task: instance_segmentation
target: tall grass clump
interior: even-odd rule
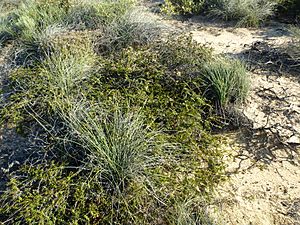
[[[131,112],[123,113],[118,106],[110,113],[101,113],[97,112],[99,116],[91,115],[86,108],[77,108],[61,116],[65,118],[68,127],[73,131],[74,137],[78,138],[86,152],[87,157],[84,164],[84,166],[98,176],[93,178],[104,185],[103,186],[109,188],[111,192],[119,193],[126,189],[132,180],[136,180],[144,176],[147,167],[154,163],[154,151],[158,146],[157,132],[151,131],[149,127],[145,126],[144,120],[138,112]]]
[[[213,100],[215,103],[221,107],[227,106],[231,103],[240,103],[244,101],[247,95],[249,88],[249,79],[246,70],[245,65],[241,62],[237,60],[232,60],[221,58],[214,61],[210,62],[204,65],[202,71],[202,75],[205,89],[205,94],[208,98]]]
[[[212,15],[218,16],[225,20],[237,20],[237,26],[248,26],[253,27],[251,26],[257,27],[269,17],[273,15],[276,7],[276,3],[268,0],[217,0],[213,6],[210,11]]]
[[[78,88],[85,79],[88,79],[90,74],[91,74],[96,63],[97,57],[93,50],[90,40],[87,39],[83,41],[78,41],[68,46],[57,46],[55,52],[51,54],[48,58],[44,60],[38,68],[40,75],[46,79],[47,79],[49,92],[53,95],[50,101],[51,101],[49,105],[52,105],[54,109],[61,106],[60,99],[66,99],[75,95],[76,97],[76,90],[80,90]]]
[[[199,225],[197,224],[212,225],[217,224],[210,216],[206,211],[205,212],[206,208],[205,200],[202,199],[198,197],[194,198],[190,197],[182,201],[176,202],[174,205],[174,215],[171,216],[170,224],[173,225]]]
[[[2,42],[9,40],[15,40],[17,48],[16,53],[16,62],[19,64],[26,64],[35,61],[41,61],[44,57],[44,52],[48,52],[51,48],[51,40],[56,36],[60,35],[67,29],[63,23],[64,19],[67,14],[66,8],[62,6],[59,1],[46,1],[27,0],[23,1],[20,1],[19,5],[9,14],[3,19],[5,22],[1,30]]]
[[[127,13],[135,9],[137,1],[133,0],[119,0],[115,1],[109,0],[100,1],[94,0],[74,0],[74,5],[69,9],[69,13],[66,19],[66,22],[72,29],[81,30],[87,29],[90,30],[100,29],[119,19],[119,18],[123,16]]]
[[[18,68],[12,71],[9,77],[13,89],[13,93],[8,100],[14,104],[8,103],[1,111],[4,118],[21,126],[25,129],[27,123],[31,123],[35,120],[33,114],[48,121],[55,116],[63,107],[67,109],[73,102],[74,98],[81,96],[81,85],[91,74],[96,63],[97,57],[93,51],[90,40],[87,39],[83,40],[73,40],[73,43],[67,43],[63,41],[55,45],[56,50],[41,63],[33,68]]]
[[[97,43],[99,50],[106,51],[110,51],[119,50],[126,47],[131,46],[140,46],[154,41],[159,38],[164,30],[168,29],[167,26],[163,25],[153,16],[148,13],[145,9],[140,7],[136,7],[136,8],[128,11],[123,15],[121,15],[117,18],[112,21],[103,28],[103,33],[99,34],[97,39]]]

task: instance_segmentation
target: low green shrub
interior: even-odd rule
[[[210,105],[202,95],[202,79],[199,71],[203,64],[211,58],[210,50],[205,47],[198,45],[189,38],[183,37],[174,39],[137,49],[125,49],[117,55],[113,54],[110,59],[103,60],[102,67],[91,79],[88,93],[86,98],[93,102],[104,101],[117,95],[120,102],[127,102],[131,105],[142,109],[146,124],[153,129],[162,129],[168,136],[169,143],[177,143],[181,147],[172,153],[175,159],[166,160],[166,164],[158,168],[151,173],[154,178],[158,174],[156,181],[158,185],[164,184],[171,189],[165,189],[166,193],[173,192],[176,196],[199,190],[204,193],[212,189],[214,184],[222,180],[224,165],[220,160],[222,153],[219,148],[210,145],[215,141],[209,134],[211,123],[215,119]],[[178,175],[186,178],[179,181],[177,179]],[[187,172],[194,175],[187,177]],[[180,188],[185,186],[187,192]],[[177,171],[175,174],[169,171]]]
[[[163,6],[162,10],[164,13],[171,14],[184,14],[182,15],[198,13],[204,8],[205,4],[205,0],[166,0]]]
[[[72,224],[84,224],[88,225],[105,224],[148,224],[138,210],[143,203],[140,199],[144,196],[151,200],[144,188],[137,181],[128,188],[128,192],[122,196],[113,195],[105,191],[102,186],[92,179],[91,174],[66,165],[52,162],[33,166],[27,165],[23,166],[18,172],[18,176],[11,178],[6,191],[0,195],[0,222],[7,224],[19,225],[34,224],[51,224],[55,225]],[[134,205],[138,202],[139,205]]]
[[[205,94],[208,98],[212,100],[221,107],[225,107],[229,104],[240,103],[244,101],[247,95],[249,88],[249,79],[247,74],[246,69],[244,64],[237,60],[232,60],[221,58],[211,62],[205,64],[202,70],[203,84],[206,89]]]
[[[210,133],[210,128],[215,119],[213,108],[204,96],[202,68],[213,59],[210,49],[196,43],[189,37],[181,37],[150,43],[139,48],[129,47],[105,56],[96,56],[89,44],[80,39],[71,44],[56,43],[54,50],[44,61],[31,67],[19,68],[10,76],[12,94],[9,99],[10,103],[1,112],[8,119],[17,119],[17,123],[32,130],[35,123],[47,131],[39,132],[44,144],[49,138],[51,146],[43,145],[44,151],[48,150],[53,153],[54,164],[49,165],[49,160],[39,166],[29,166],[17,172],[23,176],[14,177],[5,193],[1,198],[3,221],[9,220],[8,224],[67,224],[71,222],[75,224],[165,224],[172,223],[171,219],[177,212],[173,205],[183,201],[188,196],[199,196],[208,197],[217,184],[224,179],[223,151],[220,147],[220,138],[213,137]],[[189,222],[191,218],[199,221],[196,214],[202,212],[195,204],[191,204],[190,216],[181,220]]]
[[[88,97],[96,100],[100,97],[106,98],[118,93],[120,97],[140,106],[151,115],[151,118],[156,120],[167,129],[173,130],[173,126],[180,123],[181,119],[175,117],[185,113],[180,110],[186,110],[186,115],[196,113],[195,119],[200,119],[202,114],[201,109],[209,109],[209,104],[207,104],[201,94],[200,81],[199,76],[197,76],[197,67],[200,68],[205,61],[211,59],[211,51],[205,47],[198,45],[188,37],[182,37],[163,42],[158,42],[154,44],[137,49],[129,48],[122,51],[117,54],[112,54],[109,59],[103,59],[99,68],[99,72],[95,74],[90,83],[93,84],[89,93]]]

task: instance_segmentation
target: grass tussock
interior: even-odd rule
[[[200,224],[211,225],[216,224],[213,218],[212,219],[205,210],[205,200],[202,199],[198,197],[199,198],[189,198],[181,202],[177,202],[175,205],[175,209],[174,211],[175,213],[172,221],[170,221],[170,224],[175,225],[195,225]]]
[[[46,57],[45,54],[51,53],[53,49],[53,42],[59,37],[63,37],[71,32],[78,31],[90,31],[90,36],[97,37],[97,45],[102,47],[101,50],[110,50],[119,49],[130,45],[145,44],[157,38],[163,28],[155,19],[146,13],[145,9],[136,6],[135,1],[129,0],[124,0],[112,1],[108,0],[102,1],[47,1],[27,0],[22,2],[12,12],[7,15],[1,17],[0,36],[1,43],[4,44],[11,39],[17,42],[18,49],[16,59],[17,64],[29,65],[37,61],[41,61]]]
[[[201,1],[191,0],[186,1],[170,0],[165,3],[163,10],[164,11],[170,14],[209,14],[215,17],[218,17],[224,20],[232,20],[237,22],[237,26],[256,27],[263,23],[266,19],[275,14],[277,2],[270,0],[205,0]]]
[[[158,132],[151,131],[145,124],[142,116],[137,113],[122,113],[118,107],[110,116],[108,113],[100,113],[100,116],[90,115],[85,108],[78,108],[63,116],[67,122],[67,125],[82,144],[83,149],[86,151],[87,158],[84,166],[97,175],[94,179],[108,188],[113,192],[121,193],[121,191],[125,190],[132,179],[144,176],[144,171],[154,163],[153,153],[156,148],[161,147],[157,138]]]
[[[262,0],[217,0],[217,7],[210,12],[214,15],[216,15],[226,20],[238,20],[237,25],[242,26],[257,27],[269,17],[273,15],[275,10],[276,3],[266,0],[260,1]]]
[[[207,64],[203,67],[202,74],[205,88],[207,88],[205,92],[206,96],[216,102],[219,106],[224,107],[228,106],[230,103],[233,104],[240,103],[244,101],[247,95],[249,88],[250,83],[248,75],[246,71],[245,65],[241,62],[237,60],[222,59],[222,58]]]
[[[120,16],[114,20],[108,25],[103,28],[103,32],[97,36],[97,48],[101,51],[108,52],[116,51],[128,46],[139,46],[147,44],[152,42],[156,40],[160,37],[163,30],[168,30],[167,26],[163,25],[152,15],[148,13],[142,7],[138,7],[134,9],[129,11],[122,16]]]

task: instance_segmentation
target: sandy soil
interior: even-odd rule
[[[229,181],[219,188],[218,200],[224,224],[248,224],[267,225],[276,224],[289,225],[300,224],[300,170],[297,151],[297,146],[300,142],[300,90],[299,77],[294,77],[287,74],[279,74],[264,68],[252,70],[251,77],[252,89],[245,105],[242,109],[243,113],[253,122],[253,130],[241,131],[232,134],[228,137],[231,142],[229,152],[232,156],[229,166],[230,177]],[[279,48],[289,43],[291,39],[288,35],[283,25],[275,25],[263,29],[229,28],[221,28],[213,25],[203,27],[191,32],[196,41],[213,47],[217,53],[223,53],[244,58],[247,49],[253,48],[255,44],[264,42],[273,49]],[[276,63],[271,59],[266,59],[265,65]]]
[[[292,73],[289,65],[283,65],[286,61],[283,51],[292,41],[286,25],[275,23],[261,29],[236,28],[229,24],[207,21],[200,17],[196,17],[183,21],[173,20],[166,22],[179,29],[191,33],[194,39],[198,42],[212,47],[217,54],[224,54],[245,60],[249,67],[252,87],[246,103],[240,109],[246,117],[252,121],[254,127],[241,129],[232,133],[226,134],[228,141],[226,148],[228,149],[228,168],[229,180],[217,189],[216,201],[212,208],[212,214],[216,214],[222,224],[235,225],[239,224],[244,225],[295,225],[300,224],[300,166],[299,162],[300,126],[300,74]]]

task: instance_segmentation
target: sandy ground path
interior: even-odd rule
[[[300,127],[300,75],[291,70],[290,65],[286,65],[285,55],[282,50],[291,43],[292,39],[290,36],[286,25],[275,23],[261,29],[236,28],[227,24],[223,24],[206,21],[199,17],[195,17],[185,21],[171,20],[166,22],[175,28],[190,33],[197,42],[212,47],[217,54],[224,54],[245,60],[250,70],[249,74],[252,86],[248,99],[244,106],[240,109],[246,117],[252,121],[253,125],[251,129],[244,128],[226,135],[228,139],[228,168],[229,180],[219,187],[215,204],[212,208],[217,212],[221,224],[236,225],[271,225],[275,224],[286,225],[300,225],[300,167],[299,161]]]

